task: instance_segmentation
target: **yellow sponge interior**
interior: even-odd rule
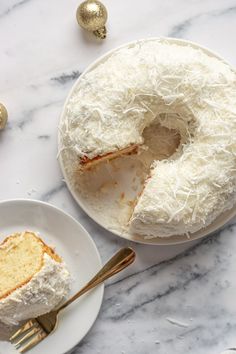
[[[0,246],[0,299],[1,299],[7,296],[15,290],[30,281],[35,274],[42,268],[44,260],[44,253],[46,253],[58,262],[61,262],[60,256],[59,258],[52,249],[45,245],[43,241],[33,233],[29,232],[25,232],[23,233],[18,233],[7,237]]]

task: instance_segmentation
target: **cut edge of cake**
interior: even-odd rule
[[[24,280],[17,284],[9,290],[0,292],[0,301],[6,298],[18,289],[29,283],[36,274],[43,268],[44,264],[44,255],[46,254],[54,260],[55,262],[62,263],[62,260],[52,248],[46,245],[44,241],[35,233],[31,231],[24,231],[26,232],[18,233],[14,233],[5,238],[1,244],[0,245],[0,249],[4,250],[5,246],[9,243],[10,244],[14,239],[18,239],[20,237],[30,237],[34,238],[37,243],[41,245],[41,259],[40,264],[38,268],[32,275],[27,277]],[[13,248],[17,246],[17,245],[12,244]]]
[[[81,159],[80,164],[80,169],[82,172],[88,170],[93,167],[97,165],[102,162],[109,161],[120,157],[126,155],[130,155],[135,154],[138,152],[138,148],[139,146],[135,144],[133,144],[129,146],[120,150],[116,150],[115,152],[110,152],[106,154],[102,155],[99,155],[91,159],[90,159],[87,157],[86,156]]]

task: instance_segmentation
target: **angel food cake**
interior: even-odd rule
[[[129,45],[117,50],[84,75],[80,80],[66,107],[66,116],[61,125],[63,148],[83,173],[87,173],[85,168],[105,159],[111,159],[123,154],[137,152],[144,142],[142,131],[156,121],[162,126],[177,131],[180,137],[180,143],[176,152],[167,159],[160,161],[154,160],[140,197],[137,200],[129,224],[130,231],[145,237],[164,237],[193,233],[208,225],[223,212],[234,205],[236,188],[236,73],[229,65],[199,47],[169,40],[148,40]],[[70,169],[75,168],[74,163]]]
[[[17,233],[10,236],[0,245],[0,322],[6,325],[16,325],[21,321],[41,315],[54,309],[69,292],[70,286],[70,274],[65,264],[60,257],[35,234],[31,232],[25,232],[23,233]]]

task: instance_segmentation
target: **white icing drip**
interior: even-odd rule
[[[147,182],[144,191],[135,208],[131,221],[131,231],[149,237],[175,235],[194,232],[209,224],[224,211],[232,207],[235,201],[236,185],[236,76],[234,71],[222,61],[206,54],[203,50],[171,43],[172,42],[155,40],[140,43],[118,50],[81,79],[68,104],[66,116],[60,127],[62,133],[62,143],[65,155],[72,163],[70,169],[75,169],[75,162],[86,156],[91,158],[124,148],[131,144],[143,144],[142,132],[155,118],[166,128],[178,130],[181,136],[180,146],[176,154],[169,159],[153,163],[151,177]],[[179,118],[173,118],[170,113],[177,113]]]
[[[68,295],[70,287],[70,275],[65,264],[57,262],[48,255],[44,253],[44,264],[41,270],[36,274],[33,277],[29,282],[13,292],[8,296],[0,301],[0,321],[7,325],[16,325],[21,321],[41,315],[50,311],[56,307],[60,303],[62,299]]]

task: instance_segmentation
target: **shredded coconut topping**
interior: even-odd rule
[[[57,306],[65,296],[67,296],[69,292],[71,278],[69,273],[65,264],[57,262],[48,255],[44,253],[44,264],[41,270],[36,274],[33,277],[29,282],[13,292],[8,296],[0,301],[0,321],[6,325],[16,325],[20,322],[27,319],[36,317],[49,312]]]
[[[198,48],[188,45],[175,44],[168,40],[150,40],[141,42],[119,49],[92,70],[85,74],[74,91],[67,105],[65,118],[60,126],[62,146],[65,154],[72,161],[76,160],[78,164],[83,157],[91,158],[122,149],[132,144],[142,145],[143,141],[142,131],[155,120],[167,128],[177,130],[181,137],[179,149],[172,157],[161,161],[154,161],[151,170],[151,176],[146,182],[144,190],[134,210],[130,224],[131,231],[148,237],[167,236],[192,233],[208,225],[224,211],[232,207],[235,201],[236,179],[236,74],[228,64]]]

